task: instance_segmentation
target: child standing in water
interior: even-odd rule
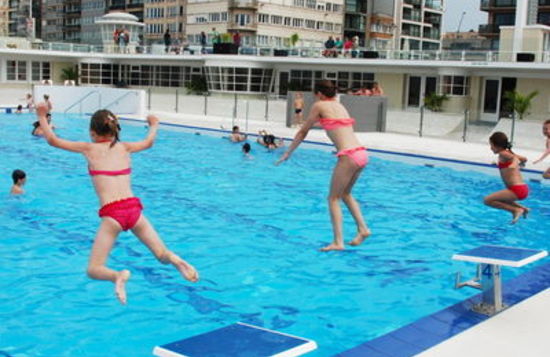
[[[314,93],[318,100],[312,107],[306,121],[297,133],[290,147],[280,158],[277,165],[287,160],[304,139],[315,123],[319,122],[326,131],[327,135],[336,147],[338,160],[333,172],[328,200],[333,232],[333,242],[321,249],[321,251],[344,250],[343,237],[343,221],[340,201],[344,202],[355,220],[357,228],[357,235],[348,243],[353,246],[359,246],[371,233],[362,215],[360,206],[351,193],[352,188],[359,177],[363,169],[368,164],[368,156],[365,148],[356,137],[353,129],[354,119],[350,117],[345,107],[336,100],[336,88],[332,82],[325,80],[316,84]]]
[[[546,149],[544,153],[543,153],[541,157],[533,162],[535,164],[542,161],[543,160],[549,155],[550,155],[550,119],[544,122],[543,127],[543,134],[546,138]],[[550,168],[548,168],[543,174],[543,178],[548,179],[550,179]]]
[[[296,126],[302,125],[303,121],[304,97],[302,92],[297,92],[295,93],[294,102],[294,116],[293,125],[298,125]]]
[[[127,303],[125,285],[130,276],[130,270],[115,271],[105,266],[106,261],[119,233],[130,229],[150,250],[161,263],[173,265],[184,278],[192,282],[198,281],[198,274],[193,266],[171,251],[167,249],[155,230],[142,212],[142,206],[139,198],[135,197],[131,189],[130,176],[130,154],[150,148],[154,142],[158,127],[158,119],[151,115],[147,117],[150,131],[144,140],[137,142],[119,142],[120,127],[117,119],[109,110],[100,110],[94,113],[90,122],[90,134],[92,142],[76,142],[58,138],[48,124],[46,117],[49,108],[46,103],[41,103],[36,108],[41,128],[48,143],[52,146],[69,151],[83,154],[88,162],[88,170],[101,205],[99,215],[102,219],[94,241],[87,271],[89,278],[112,281],[115,285],[116,296],[123,305]]]
[[[12,172],[12,174],[13,186],[11,187],[10,194],[15,195],[19,195],[24,193],[23,186],[26,182],[26,173],[21,170],[17,169]]]
[[[526,162],[527,158],[516,154],[512,152],[510,143],[506,135],[501,132],[494,132],[489,139],[491,150],[498,155],[498,166],[502,180],[507,188],[489,195],[484,198],[484,203],[489,206],[510,212],[513,216],[511,224],[515,224],[523,214],[525,218],[530,210],[528,208],[519,204],[514,201],[526,199],[529,193],[529,188],[523,181],[520,170],[520,166]]]

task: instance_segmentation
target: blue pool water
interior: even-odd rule
[[[173,127],[160,131],[156,145],[150,150],[133,156],[134,192],[143,199],[145,211],[169,247],[198,267],[202,280],[194,286],[181,279],[173,268],[159,264],[129,232],[121,235],[108,263],[115,269],[129,268],[134,274],[128,284],[129,304],[121,307],[114,297],[112,283],[89,280],[85,274],[88,255],[98,222],[96,201],[82,156],[48,147],[42,139],[30,137],[32,116],[2,115],[0,119],[0,193],[0,301],[0,351],[15,357],[32,356],[150,356],[153,347],[241,321],[316,340],[320,349],[311,356],[331,356],[475,294],[472,290],[453,290],[454,272],[462,269],[466,276],[474,273],[472,265],[451,261],[451,255],[484,243],[550,250],[550,205],[547,200],[550,188],[531,183],[532,195],[525,203],[534,209],[530,217],[514,226],[508,225],[509,214],[483,206],[482,195],[502,188],[499,177],[444,168],[431,168],[373,158],[354,191],[375,234],[360,248],[326,254],[316,250],[332,239],[325,198],[334,158],[328,151],[300,148],[289,162],[276,168],[273,163],[278,156],[253,144],[254,160],[243,160],[239,146],[214,136],[189,134]],[[59,136],[88,141],[87,119],[54,117]],[[9,197],[10,173],[15,167],[28,172],[27,195],[17,198]],[[146,133],[143,124],[124,123],[122,137],[126,140],[138,140]],[[352,237],[355,226],[346,211],[345,236]],[[506,279],[525,270],[505,269]]]

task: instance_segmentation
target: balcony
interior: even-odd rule
[[[500,32],[500,25],[494,24],[483,24],[479,26],[479,33],[482,35],[498,35]]]
[[[441,16],[426,16],[424,20],[425,24],[426,23],[437,25],[440,25],[441,23]]]
[[[426,0],[425,3],[425,10],[432,10],[440,12],[443,12],[443,8],[442,1],[440,0]]]
[[[507,8],[515,8],[516,6],[516,0],[482,0],[481,3],[481,10],[484,11]],[[542,1],[544,0],[540,0],[538,1]]]
[[[229,0],[228,5],[229,9],[258,9],[258,1],[256,0]]]
[[[406,28],[402,30],[402,35],[406,36],[417,37],[421,37],[421,31],[418,29],[406,29]]]
[[[256,31],[257,29],[257,24],[256,22],[246,23],[248,24],[232,21],[228,23],[228,30],[249,31]]]
[[[404,0],[404,4],[406,4],[416,6],[421,6],[422,2],[422,0]]]
[[[424,38],[436,40],[440,40],[441,39],[441,35],[440,31],[436,29],[431,29],[428,28],[424,29]]]
[[[419,22],[421,21],[421,14],[419,11],[415,11],[409,12],[411,11],[405,11],[403,14],[403,20]]]

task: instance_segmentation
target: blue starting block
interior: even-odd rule
[[[456,274],[455,288],[458,289],[465,286],[477,289],[482,290],[482,302],[473,306],[473,311],[491,316],[501,311],[506,308],[502,300],[501,266],[516,267],[520,267],[543,258],[549,254],[546,251],[529,249],[504,247],[500,246],[484,245],[452,256],[454,260],[478,263],[476,276],[468,281],[460,282],[461,278],[461,273]]]
[[[153,355],[161,357],[266,357],[270,356],[285,357],[300,356],[316,349],[317,345],[314,341],[239,322],[235,324],[202,334],[154,348]]]

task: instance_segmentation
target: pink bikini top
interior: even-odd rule
[[[327,131],[332,130],[343,127],[352,126],[355,122],[356,121],[352,118],[340,118],[336,119],[326,118],[321,118],[319,121],[320,125]]]
[[[499,161],[497,164],[498,168],[500,169],[507,168],[512,165],[513,161],[513,160],[505,162]]]
[[[92,176],[101,175],[110,176],[129,175],[131,172],[131,168],[126,168],[128,169],[116,170],[94,170],[88,169],[89,175]]]

